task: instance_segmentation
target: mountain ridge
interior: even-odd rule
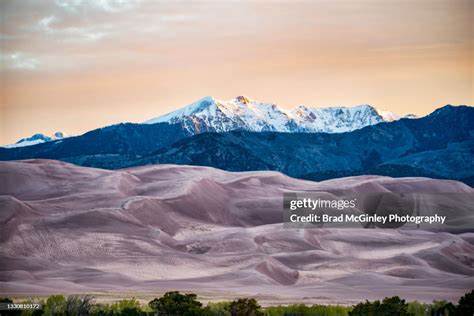
[[[392,112],[380,110],[368,104],[364,104],[350,107],[342,106],[337,106],[321,108],[308,107],[303,105],[298,106],[291,110],[282,109],[275,104],[256,101],[240,95],[230,101],[221,101],[209,96],[207,96],[179,109],[144,122],[134,124],[152,124],[159,123],[180,124],[188,136],[206,132],[226,132],[234,130],[290,132],[318,132],[337,133],[355,130],[370,125],[398,120],[402,117]],[[7,148],[25,147],[62,139],[68,137],[61,132],[57,132],[51,136],[38,133],[30,137],[22,139],[13,144],[2,146]],[[101,128],[104,128],[127,123],[119,123]],[[413,118],[413,114],[407,117]]]
[[[371,174],[394,176],[425,176],[444,179],[456,179],[473,186],[474,165],[472,157],[474,153],[474,109],[470,107],[454,107],[448,106],[421,119],[415,120],[407,119],[370,126],[351,132],[337,134],[317,133],[288,133],[235,131],[224,133],[204,133],[185,138],[169,146],[138,158],[122,161],[116,166],[106,159],[102,167],[111,169],[152,164],[175,163],[180,164],[209,166],[231,171],[276,170],[293,177],[314,180],[323,180],[354,175]],[[88,161],[93,165],[100,162]]]
[[[474,108],[467,106],[453,106],[447,105],[422,118],[385,122],[344,133],[311,133],[255,132],[240,130],[219,133],[205,132],[190,136],[179,123],[131,124],[120,124],[95,130],[80,136],[65,139],[60,142],[52,142],[27,147],[7,149],[0,147],[0,160],[14,160],[36,158],[58,159],[79,165],[110,169],[118,169],[149,164],[184,164],[209,166],[231,171],[268,170],[279,171],[293,177],[315,180],[322,180],[352,175],[371,174],[394,176],[426,176],[435,178],[459,180],[474,186],[474,137]]]
[[[145,124],[164,123],[179,123],[192,135],[204,132],[226,132],[234,130],[243,130],[259,132],[269,131],[280,132],[317,132],[336,133],[352,131],[370,125],[397,120],[401,118],[398,114],[387,111],[381,111],[370,105],[364,104],[351,107],[338,106],[334,107],[316,108],[301,105],[289,110],[283,109],[275,104],[256,101],[244,96],[239,96],[226,102],[207,96],[182,108],[144,122]]]

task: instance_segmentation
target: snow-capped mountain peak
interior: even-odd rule
[[[178,110],[157,118],[146,121],[147,125],[162,122],[177,123],[181,123],[189,133],[193,134],[206,131],[223,132],[233,130],[274,131],[285,130],[284,125],[289,121],[288,114],[273,104],[254,101],[244,96],[238,96],[230,101],[223,101],[217,100],[211,97],[205,97]]]
[[[346,132],[382,122],[388,122],[400,119],[398,115],[391,112],[379,110],[370,105],[366,104],[350,107],[338,107],[314,108],[301,105],[291,110],[285,110],[272,103],[259,102],[242,95],[228,101],[221,101],[208,96],[178,110],[144,122],[150,124],[164,122],[181,124],[191,135],[203,132],[222,132],[234,130],[291,132],[320,132],[335,133]]]
[[[236,102],[239,102],[245,104],[249,104],[251,102],[250,99],[245,96],[241,95],[242,96],[237,96],[235,99]]]
[[[382,122],[383,120],[373,106],[367,105],[359,105],[352,107],[337,107],[315,108],[304,106],[300,106],[290,111],[292,119],[294,120],[300,131],[307,132],[320,132],[335,133],[351,131],[357,129]]]
[[[11,148],[24,147],[43,143],[62,139],[68,137],[68,136],[61,132],[55,132],[53,135],[49,136],[39,133],[35,134],[30,137],[26,138],[24,138],[13,144],[2,146],[5,148]]]
[[[182,108],[159,117],[143,122],[146,124],[151,124],[163,122],[169,122],[173,123],[181,118],[187,117],[199,114],[209,108],[216,103],[215,99],[209,96],[207,96]]]

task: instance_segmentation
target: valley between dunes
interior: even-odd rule
[[[265,303],[333,303],[348,304],[395,295],[411,300],[428,301],[435,299],[455,300],[474,287],[474,233],[452,234],[411,230],[355,229],[284,229],[282,222],[282,197],[284,192],[303,192],[341,190],[349,192],[440,192],[473,193],[474,189],[460,182],[422,178],[395,178],[375,176],[362,176],[315,182],[294,179],[273,171],[229,172],[207,167],[166,165],[145,166],[114,171],[82,167],[53,160],[27,160],[0,163],[0,295],[44,295],[54,293],[95,293],[114,296],[118,293],[133,293],[134,297],[147,296],[172,290],[190,291],[211,299],[253,296]]]

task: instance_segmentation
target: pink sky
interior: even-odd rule
[[[421,116],[445,104],[473,104],[473,68],[474,1],[447,0],[285,1],[148,1],[90,0],[25,1],[1,1],[0,6],[1,29],[0,82],[0,144],[11,143],[37,132],[49,134],[59,131],[75,135],[99,127],[123,121],[140,122],[176,109],[207,95],[226,100],[242,94],[256,100],[273,102],[284,108],[291,108],[302,104],[315,107],[343,105],[348,106],[366,103],[401,114],[413,113]]]

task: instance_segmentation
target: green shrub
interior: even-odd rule
[[[67,312],[66,299],[63,295],[53,295],[48,297],[44,306],[44,315],[47,316],[67,316]]]
[[[230,312],[231,316],[258,316],[263,315],[263,312],[261,311],[261,307],[258,303],[254,298],[240,298],[242,299],[238,299],[231,302],[228,307],[228,311]]]
[[[174,292],[167,292],[164,296],[160,298],[156,298],[149,302],[150,308],[154,311],[156,315],[164,315],[169,316],[173,315],[180,316],[189,316],[202,315],[204,314],[204,310],[201,303],[196,299],[198,295],[194,294],[181,294],[176,291]]]
[[[473,289],[470,293],[466,293],[463,297],[460,298],[458,306],[457,306],[455,311],[455,315],[460,316],[470,315],[468,316],[474,315],[474,291]]]
[[[431,309],[431,304],[429,304],[421,303],[417,301],[413,301],[408,303],[407,310],[408,315],[413,316],[426,316],[427,314]]]
[[[90,312],[92,306],[91,301],[92,301],[92,297],[87,295],[83,296],[75,295],[71,295],[67,297],[66,302],[66,309],[67,315],[83,316],[87,316],[91,313]]]
[[[95,305],[91,311],[91,315],[96,316],[139,316],[146,315],[146,313],[143,309],[139,301],[133,298],[131,299],[125,299],[115,303],[111,304],[101,304]]]
[[[218,316],[231,316],[231,314],[229,310],[229,307],[231,302],[219,302],[213,303],[209,302],[205,308],[205,315]]]
[[[338,305],[315,305],[309,306],[302,304],[297,304],[293,305],[285,306],[269,307],[265,308],[266,315],[271,316],[315,316],[313,315],[322,316],[347,316],[349,311],[351,310],[351,307],[340,306]]]
[[[365,303],[360,303],[354,306],[353,310],[349,312],[349,316],[409,316],[407,311],[408,305],[405,300],[401,299],[397,296],[393,296],[395,297],[386,298],[381,302],[377,300],[373,302],[366,301]]]

